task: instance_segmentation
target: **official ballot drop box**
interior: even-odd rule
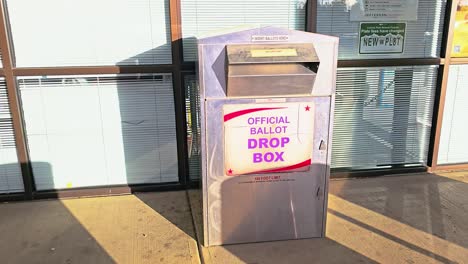
[[[335,84],[337,60],[338,39],[334,37],[272,27],[264,27],[199,39],[198,43],[200,92],[201,103],[203,240],[205,246],[238,243],[320,237],[324,237],[325,231]]]

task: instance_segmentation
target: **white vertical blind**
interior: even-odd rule
[[[21,171],[17,156],[14,134],[12,120],[9,106],[7,90],[4,78],[0,78],[0,193],[8,193],[23,192],[24,189]]]
[[[171,74],[157,74],[155,75],[102,75],[96,76],[30,77],[20,78],[18,82],[22,97],[27,135],[35,182],[38,189],[43,190],[105,185],[178,182],[178,175],[174,104]]]
[[[7,0],[17,66],[22,67],[70,66],[85,65],[116,65],[171,64],[171,56],[169,12],[169,0],[43,0],[39,1],[19,0]]]
[[[439,151],[438,156],[438,164],[468,163],[468,120],[467,116],[468,110],[468,65],[450,65],[449,75],[444,112]]]
[[[416,21],[389,21],[392,22],[407,22],[406,31],[406,36],[404,46],[404,53],[400,54],[359,54],[359,28],[360,22],[351,22],[348,3],[356,3],[356,1],[338,0],[318,0],[317,17],[317,32],[324,34],[337,36],[340,38],[339,55],[339,59],[394,58],[414,58],[439,57],[443,28],[444,16],[446,4],[446,0],[418,0],[418,12]]]
[[[436,86],[437,66],[415,66],[413,67],[383,67],[361,68],[342,68],[338,70],[337,79],[335,114],[332,155],[332,168],[362,169],[383,168],[394,165],[424,164],[427,159],[432,117],[434,95]]]
[[[196,37],[212,31],[235,27],[248,24],[253,25],[271,25],[283,27],[291,29],[304,30],[306,21],[305,16],[306,13],[305,0],[200,0],[181,0],[182,26],[184,52],[184,60],[189,61],[196,60]]]

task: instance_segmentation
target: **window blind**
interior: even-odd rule
[[[7,0],[17,66],[22,67],[43,67],[93,65],[130,65],[153,64],[171,64],[171,55],[169,13],[169,0],[47,0],[40,1],[18,0]]]
[[[358,169],[383,168],[393,165],[417,165],[424,164],[427,159],[432,117],[434,95],[436,86],[437,66],[416,66],[408,67],[342,68],[338,70],[337,79],[335,114],[332,154],[332,168]]]
[[[17,156],[12,120],[8,100],[8,95],[4,78],[0,78],[0,193],[8,193],[23,192],[24,189],[21,171]]]
[[[183,37],[183,49],[184,60],[189,61],[196,60],[197,53],[196,42],[196,37],[209,32],[248,24],[253,25],[262,25],[266,26],[271,25],[283,27],[291,29],[304,30],[306,21],[305,16],[305,5],[306,1],[298,0],[226,0],[222,1],[214,0],[181,0],[182,29]]]
[[[38,189],[43,190],[105,185],[178,182],[177,140],[176,142],[174,103],[172,84],[172,78],[170,74],[120,75],[26,77],[18,79],[23,105],[27,136],[35,182]]]
[[[468,133],[468,126],[466,114],[468,113],[468,107],[467,103],[468,95],[468,65],[452,65],[449,70],[449,74],[443,120],[438,157],[438,164],[468,163],[468,141],[467,137]]]
[[[195,75],[186,75],[184,80],[185,82],[185,91],[186,109],[187,129],[187,133],[189,173],[189,178],[192,180],[196,180],[200,178],[201,170],[201,138],[200,107],[200,97],[198,83],[197,79]]]
[[[323,34],[338,36],[340,38],[339,55],[339,59],[349,59],[390,58],[415,58],[438,57],[440,53],[441,42],[443,31],[443,24],[446,4],[446,0],[418,0],[418,12],[416,21],[407,21],[406,30],[406,34],[403,53],[389,54],[359,54],[359,28],[360,22],[354,22],[350,21],[350,17],[349,6],[345,3],[354,1],[336,0],[319,0],[317,10],[317,32]],[[389,21],[392,22],[406,22],[404,21]]]

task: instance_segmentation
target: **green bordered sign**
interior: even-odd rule
[[[360,41],[359,54],[376,54],[399,53],[403,53],[404,49],[404,43],[406,32],[406,23],[360,23],[360,35],[359,37]]]

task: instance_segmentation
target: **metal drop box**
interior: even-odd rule
[[[289,94],[290,95],[306,95],[311,93],[315,79],[319,64],[319,60],[311,43],[291,43],[289,44],[241,44],[227,45],[226,50],[227,58],[226,62],[227,84],[227,96],[273,96]]]
[[[203,214],[202,242],[205,246],[278,240],[323,237],[325,232],[334,102],[338,44],[338,39],[334,37],[273,27],[263,27],[229,33],[198,39],[198,73],[200,89],[201,149],[201,189]]]

